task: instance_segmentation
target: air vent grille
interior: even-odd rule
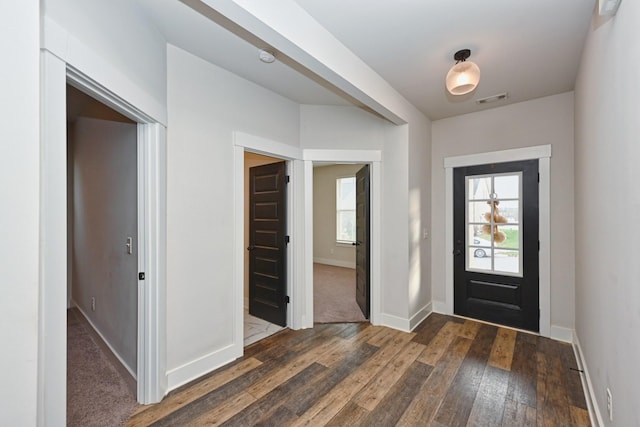
[[[480,105],[494,102],[506,99],[508,98],[508,93],[505,92],[480,99],[477,99],[475,102]]]

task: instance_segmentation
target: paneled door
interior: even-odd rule
[[[356,240],[354,243],[356,246],[356,301],[365,317],[368,319],[370,314],[370,276],[369,272],[370,258],[369,242],[370,238],[370,184],[369,165],[364,165],[356,174]]]
[[[286,276],[286,248],[287,244],[286,227],[286,185],[285,162],[280,162],[250,168],[249,200],[250,208],[249,231],[250,235],[249,242],[249,314],[281,326],[286,326],[287,302],[288,304]]]
[[[463,167],[454,169],[454,313],[461,315],[533,331],[539,331],[539,227],[538,160],[512,162]]]

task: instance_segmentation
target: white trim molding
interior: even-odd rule
[[[551,337],[551,303],[550,292],[551,286],[550,255],[550,158],[552,154],[551,144],[538,146],[450,157],[444,158],[445,179],[445,302],[433,302],[437,311],[446,314],[453,314],[454,307],[453,252],[453,169],[457,167],[535,159],[539,159],[539,172],[540,176],[539,193],[539,238],[540,242],[539,261],[539,299],[540,315],[539,332],[542,336]],[[566,333],[556,328],[556,332],[562,337],[566,337]]]
[[[401,331],[406,332],[411,332],[411,324],[409,319],[401,317],[386,313],[381,313],[378,317],[380,322],[377,324],[387,327]]]
[[[574,330],[573,337],[573,347],[578,367],[582,372],[581,378],[586,401],[591,423],[594,426],[606,426],[602,414],[598,406],[596,396],[586,362],[584,359],[582,350],[579,339],[576,332]]]
[[[433,312],[431,303],[429,303],[415,313],[409,320],[409,330],[412,331],[421,323]]]
[[[562,341],[568,343],[573,343],[574,334],[574,330],[569,328],[562,327],[551,324],[549,337],[553,339],[558,341]]]
[[[237,358],[235,346],[232,344],[228,346],[207,354],[178,367],[174,368],[167,372],[168,384],[169,390],[173,390],[215,369],[224,365]]]
[[[92,48],[76,37],[46,15],[43,19],[43,27],[42,48],[59,58],[66,63],[68,68],[78,75],[85,76],[91,76],[94,81],[102,83],[101,88],[109,88],[109,92],[115,95],[127,104],[138,106],[136,110],[138,114],[143,111],[149,123],[156,122],[166,126],[168,114],[166,104],[161,103],[153,96],[143,90],[139,85],[134,83],[118,69],[98,55]],[[112,97],[100,98],[100,93],[91,94],[107,105],[121,112],[121,103],[111,103]]]
[[[298,329],[312,326],[306,326],[304,307],[304,292],[299,283],[305,283],[301,280],[305,272],[302,265],[303,241],[299,236],[304,219],[302,214],[304,202],[303,192],[304,171],[301,163],[302,151],[297,147],[280,142],[238,131],[233,132],[234,153],[234,234],[235,238],[234,247],[234,271],[233,280],[234,298],[233,349],[227,362],[241,356],[244,350],[243,326],[244,288],[244,214],[244,152],[251,152],[281,159],[287,161],[287,173],[291,178],[290,185],[287,194],[287,229],[291,237],[287,250],[287,292],[291,300],[287,313],[287,326],[293,329]]]
[[[40,279],[40,334],[38,393],[41,404],[38,417],[54,425],[65,425],[66,367],[67,250],[67,189],[66,84],[70,84],[138,122],[138,174],[139,228],[141,255],[138,261],[140,270],[145,272],[146,278],[138,283],[138,327],[137,398],[140,403],[146,404],[160,401],[167,391],[166,368],[166,344],[164,336],[166,329],[166,277],[164,269],[166,264],[166,133],[164,127],[152,117],[164,117],[164,110],[147,101],[143,95],[131,97],[152,109],[139,108],[111,91],[109,82],[120,81],[122,76],[109,75],[110,69],[100,69],[97,77],[80,70],[78,66],[68,60],[68,50],[41,49],[42,66],[41,71],[42,90],[41,105],[42,122],[41,145],[44,154],[41,158],[41,246],[40,261],[42,273]],[[50,20],[45,26],[45,46],[62,47],[67,39]]]
[[[380,261],[381,164],[381,152],[376,150],[305,150],[279,142],[241,132],[234,132],[234,209],[235,215],[234,233],[235,237],[234,252],[234,336],[232,345],[235,350],[229,352],[229,361],[243,353],[243,338],[242,319],[244,294],[244,152],[248,151],[288,160],[288,172],[291,176],[291,186],[288,193],[289,217],[288,229],[291,230],[291,241],[288,256],[288,290],[291,302],[287,315],[287,325],[293,329],[312,328],[314,323],[313,309],[313,162],[352,163],[367,163],[371,165],[371,216],[370,220],[371,234],[371,313],[370,320],[372,324],[380,324],[380,298],[381,280]]]
[[[315,149],[303,149],[303,160],[323,162],[348,163],[348,162],[363,163],[379,162],[382,161],[381,151],[377,150],[337,150]]]

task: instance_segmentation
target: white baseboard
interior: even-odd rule
[[[550,329],[550,338],[561,341],[569,343],[573,343],[574,335],[574,331],[573,329],[552,325]]]
[[[340,260],[329,259],[323,258],[315,258],[315,256],[313,262],[316,263],[334,266],[341,267],[350,268],[355,269],[356,267],[355,262],[351,262]]]
[[[432,311],[441,314],[451,314],[453,313],[448,313],[447,305],[445,302],[439,301],[432,301]]]
[[[232,361],[242,356],[242,345],[238,346],[231,344],[231,345],[215,351],[185,364],[176,368],[169,370],[167,374],[168,384],[168,391],[175,389]]]
[[[410,330],[412,331],[423,321],[432,313],[432,304],[428,303],[410,318],[409,321]]]
[[[587,366],[585,362],[579,340],[576,332],[574,330],[573,337],[573,347],[579,369],[583,371],[581,378],[591,423],[594,427],[604,426],[605,424],[598,406],[593,387]]]
[[[72,307],[77,308],[82,315],[95,332],[101,339],[111,352],[134,379],[137,381],[137,377],[136,373],[123,359],[118,352],[114,349],[110,343],[86,314],[82,309],[76,302],[72,300]]]
[[[410,332],[410,320],[393,315],[384,313],[380,313],[380,320],[379,325],[387,327],[405,332]]]

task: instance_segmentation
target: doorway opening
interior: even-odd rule
[[[287,204],[287,164],[283,159],[244,151],[244,245],[246,249],[244,259],[243,342],[244,347],[270,336],[286,327],[287,309]]]
[[[67,310],[67,425],[83,425],[101,418],[119,423],[126,421],[137,406],[138,348],[138,258],[139,251],[138,215],[138,136],[137,123],[70,85],[67,86]]]
[[[313,166],[313,315],[314,323],[363,322],[368,321],[370,308],[369,295],[369,256],[368,251],[369,231],[368,220],[369,204],[368,165],[360,163],[343,164],[315,162]],[[363,181],[357,178],[366,173],[367,182],[365,190]]]

